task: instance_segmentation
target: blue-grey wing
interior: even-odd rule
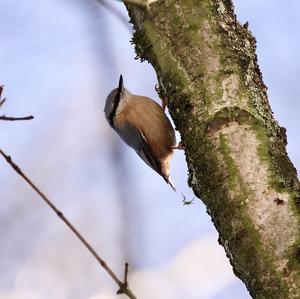
[[[161,174],[161,169],[160,162],[156,159],[155,158],[147,141],[146,136],[140,131],[135,127],[128,123],[122,124],[122,128],[117,128],[115,129],[124,142],[136,151],[136,152],[145,163],[146,163],[153,169],[160,174]]]

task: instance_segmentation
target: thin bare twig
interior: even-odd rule
[[[1,100],[0,101],[0,108],[6,100],[6,98],[4,98]],[[0,99],[1,99],[1,93],[0,95]]]
[[[128,285],[128,271],[129,265],[126,261],[125,265],[124,276],[124,284],[127,285]]]
[[[116,283],[120,287],[116,294],[122,294],[127,295],[128,298],[133,299],[137,299],[137,298],[128,287],[127,277],[128,273],[128,263],[125,263],[124,282],[122,282],[110,268],[104,260],[99,256],[95,250],[78,231],[63,214],[61,211],[56,208],[56,207],[46,196],[23,172],[18,165],[14,163],[10,156],[6,154],[0,149],[0,153],[9,164],[32,188],[46,203],[57,215],[71,230],[78,238],[95,258],[99,263]]]
[[[125,286],[128,286],[128,275],[129,265],[126,261],[125,265],[124,274],[124,282],[123,282]]]
[[[128,287],[128,281],[127,276],[128,278],[128,272],[129,264],[127,262],[125,263],[124,276],[123,287],[119,287],[121,288],[117,291],[117,294],[122,294],[124,293],[124,289],[125,291]]]
[[[0,108],[6,100],[5,97],[2,101],[1,98],[2,93],[4,86],[4,85],[0,85]]]
[[[17,117],[10,117],[3,115],[1,115],[0,118],[0,120],[11,121],[28,120],[30,120],[34,118],[33,116]],[[4,98],[1,100],[2,93],[4,88],[4,85],[0,85],[0,108],[3,105],[6,100],[6,98]]]
[[[19,117],[10,117],[3,115],[1,115],[0,118],[0,120],[12,121],[25,120],[30,120],[34,118],[34,117],[30,115],[31,116]],[[1,105],[1,101],[0,103]],[[3,101],[2,102],[3,104]]]

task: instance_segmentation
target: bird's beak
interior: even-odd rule
[[[123,78],[121,73],[119,80],[118,93],[118,95],[121,95],[123,92],[124,88],[123,83]]]

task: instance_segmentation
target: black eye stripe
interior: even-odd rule
[[[117,109],[121,98],[121,91],[120,94],[118,89],[118,93],[117,93],[113,102],[113,107],[111,112],[109,116],[109,121],[110,125],[114,128],[113,120],[116,114]]]

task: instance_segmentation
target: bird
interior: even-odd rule
[[[175,131],[170,121],[161,106],[149,97],[133,94],[123,86],[123,76],[120,75],[118,87],[112,90],[107,96],[104,111],[106,119],[109,124],[127,145],[133,149],[143,161],[155,171],[176,191],[175,185],[170,176],[170,163],[176,143]]]

